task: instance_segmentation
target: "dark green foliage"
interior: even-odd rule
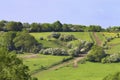
[[[74,35],[70,35],[62,34],[59,38],[59,40],[67,42],[69,41],[76,40],[76,39]]]
[[[2,20],[1,22],[0,20],[0,31],[4,31],[6,29],[4,29],[6,21]]]
[[[29,32],[47,32],[54,31],[58,32],[62,31],[71,32],[69,31],[76,32],[91,31],[102,31],[104,30],[100,27],[102,26],[96,25],[91,25],[87,27],[88,26],[83,25],[79,25],[67,24],[63,24],[59,21],[55,21],[55,22],[51,24],[49,23],[45,23],[39,24],[41,23],[35,23],[35,22],[31,24],[27,23],[24,23],[12,21],[6,21],[2,20],[1,22],[0,20],[0,31],[16,31],[27,30]]]
[[[112,75],[110,74],[106,76],[103,80],[120,80],[120,72],[116,72],[116,73]]]
[[[120,30],[120,26],[110,26],[112,27],[108,27],[106,30],[106,31],[111,32],[119,32]]]
[[[96,32],[100,32],[102,30],[101,26],[97,25],[90,25],[89,27],[89,31]]]
[[[62,31],[64,32],[65,31],[66,32],[71,31],[69,26],[67,25],[69,24],[63,24]]]
[[[7,31],[21,31],[23,27],[22,23],[20,22],[16,22],[10,21],[12,22],[8,22],[5,27],[6,27]]]
[[[87,56],[87,60],[89,61],[96,62],[100,62],[102,58],[106,56],[106,55],[102,47],[97,46],[93,46],[91,50],[89,52]]]
[[[33,77],[32,80],[39,80],[35,77]]]
[[[42,37],[40,37],[40,40],[44,40],[44,38]]]
[[[15,49],[13,40],[16,36],[16,33],[14,32],[7,32],[3,34],[3,40],[4,40],[1,45],[2,46],[6,47],[8,51],[9,50],[14,50]]]
[[[40,32],[41,30],[42,29],[40,24],[36,23],[32,23],[30,26],[30,31],[33,32]]]
[[[31,78],[28,72],[29,71],[28,67],[24,65],[22,61],[18,58],[16,57],[15,52],[11,52],[9,53],[6,49],[2,48],[0,48],[0,80],[31,80]]]
[[[52,32],[51,35],[52,37],[58,39],[59,38],[61,34],[57,32]]]
[[[39,44],[38,43],[35,38],[28,33],[24,32],[21,32],[17,34],[13,41],[16,48],[18,50],[22,52],[31,52],[35,53],[39,51],[41,49],[41,45]]]
[[[60,21],[57,21],[53,23],[52,26],[54,31],[62,31],[62,25]]]
[[[48,23],[43,23],[42,25],[41,23],[42,29],[42,31],[45,32],[53,31],[52,25]]]
[[[118,53],[119,54],[115,53],[117,54],[111,54],[102,59],[102,63],[112,63],[119,62],[120,60],[120,54]]]

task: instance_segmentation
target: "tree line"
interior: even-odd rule
[[[26,23],[11,21],[1,20],[0,23],[0,31],[20,31],[25,30],[29,32],[49,32],[53,31],[58,32],[79,32],[92,31],[96,32],[105,31],[105,29],[104,29],[99,25],[88,25],[90,26],[82,25],[68,24],[63,24],[59,21],[56,21],[52,23],[36,23],[36,22],[29,24],[30,23]]]

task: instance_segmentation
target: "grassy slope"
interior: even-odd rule
[[[57,47],[66,48],[66,46],[64,45],[68,44],[64,42],[64,43],[53,39],[50,41],[47,40],[47,36],[51,34],[51,32],[43,32],[41,33],[29,33],[32,35],[36,38],[37,41],[38,39],[38,42],[42,43],[44,46],[45,47],[53,47],[53,48]],[[61,34],[71,34],[75,36],[76,38],[87,41],[91,41],[92,42],[91,38],[90,37],[88,32],[61,32]],[[39,38],[42,37],[45,39],[43,40],[39,40]],[[57,45],[56,43],[57,41]],[[61,43],[62,43],[62,44],[61,45]]]
[[[57,70],[51,71],[45,71],[35,75],[34,76],[38,77],[39,80],[102,80],[103,78],[104,77],[109,74],[119,71],[120,71],[120,66],[119,68],[120,64],[119,63],[115,64],[117,63],[108,64],[94,63],[87,62],[86,64],[79,64],[79,67],[77,68],[73,68],[73,66],[65,67],[61,68]]]
[[[116,33],[112,33],[106,32],[102,32],[103,35],[104,33],[105,37],[109,37],[107,38],[112,37],[116,36]]]
[[[79,67],[77,68],[73,68],[73,65],[72,65],[58,69],[59,70],[49,71],[44,71],[39,73],[33,76],[39,77],[37,78],[40,80],[42,80],[40,79],[45,80],[102,80],[102,78],[111,73],[113,73],[117,71],[120,71],[120,67],[119,69],[120,64],[116,63],[109,64],[93,63],[88,62],[85,64],[79,64]],[[89,34],[85,32],[85,33],[76,32],[68,33],[64,32],[61,34],[72,34],[76,36],[78,38],[83,39],[81,40],[91,41]],[[102,42],[105,41],[104,35],[103,37],[102,33],[98,33],[97,34],[100,38],[100,39]],[[104,34],[105,34],[106,37],[111,37],[111,36],[113,37],[117,34],[112,33],[103,33]],[[111,42],[107,45],[111,44],[115,44],[119,42],[120,40],[120,39],[118,40],[113,40],[113,42]],[[116,45],[115,47],[111,49],[111,50],[115,50],[116,51],[114,48],[116,48],[118,52],[118,47]]]
[[[103,44],[106,39],[104,38],[106,37],[104,37],[102,32],[98,32],[96,33],[102,43]]]
[[[65,58],[70,57],[68,56],[57,56],[47,55],[43,55],[39,54],[35,57],[31,58],[23,58],[23,61],[25,65],[29,66],[30,71],[32,72],[38,69],[40,69],[41,66],[45,66],[43,67],[47,66],[46,67],[58,62],[62,61],[64,57]],[[17,56],[20,56],[18,57],[22,56],[23,57],[29,55],[27,54],[22,54]],[[31,53],[31,55],[32,55],[32,54]]]
[[[109,50],[108,48],[107,53],[113,54],[111,53],[116,53],[120,52],[120,38],[116,38],[114,39],[107,43],[107,45],[109,46]]]

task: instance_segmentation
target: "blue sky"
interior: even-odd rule
[[[81,24],[86,25],[94,24],[96,25],[100,25],[103,27],[113,26],[117,25],[116,26],[120,25],[120,0],[1,0],[0,3],[0,20],[5,20],[12,21],[10,20],[16,21],[27,22],[31,23],[34,22],[38,22],[42,23],[47,22],[51,23],[57,20],[59,20],[63,23]]]

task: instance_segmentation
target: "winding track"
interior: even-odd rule
[[[96,45],[101,46],[102,42],[101,41],[97,35],[96,32],[93,32],[93,35],[95,39]]]

